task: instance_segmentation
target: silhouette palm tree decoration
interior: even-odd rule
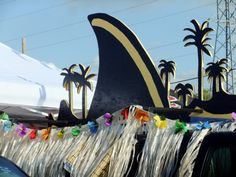
[[[217,90],[220,91],[224,90],[223,89],[222,82],[223,79],[225,81],[226,78],[225,73],[227,73],[228,70],[227,69],[224,65],[226,65],[228,61],[228,60],[224,58],[217,61],[214,63],[215,62],[211,62],[207,64],[208,66],[205,71],[208,76],[208,79],[213,81],[213,88],[212,92],[213,96],[216,94]],[[217,78],[218,80],[218,88],[217,85]]]
[[[187,105],[187,96],[191,96],[192,98],[193,94],[193,87],[192,85],[188,83],[184,85],[182,83],[178,83],[180,84],[177,84],[175,88],[175,92],[177,92],[177,95],[179,99],[182,95],[183,103],[183,107],[186,107]]]
[[[158,66],[160,69],[161,67],[160,74],[163,80],[164,80],[165,77],[165,86],[167,94],[167,98],[169,98],[170,86],[170,74],[172,74],[174,78],[176,69],[175,64],[175,62],[171,61],[161,60],[159,65]]]
[[[72,112],[73,110],[72,111],[73,107],[73,83],[75,80],[74,76],[75,76],[74,68],[75,69],[78,65],[76,64],[71,65],[67,70],[67,68],[63,68],[63,71],[67,71],[66,72],[62,72],[61,75],[64,76],[63,85],[64,88],[68,91],[69,95],[69,107],[71,110]]]
[[[208,21],[204,21],[201,26],[194,18],[191,22],[194,25],[195,29],[195,30],[190,28],[186,28],[183,30],[189,31],[194,34],[188,35],[183,39],[184,43],[186,41],[193,40],[189,42],[188,42],[184,45],[185,47],[191,45],[193,45],[197,47],[198,57],[198,98],[201,100],[203,100],[203,53],[205,53],[210,56],[211,56],[211,52],[206,48],[208,47],[212,48],[212,46],[206,42],[212,38],[207,37],[208,33],[215,30],[212,30],[214,29],[208,27]]]
[[[86,68],[81,64],[79,64],[79,66],[81,70],[81,74],[79,73],[75,73],[75,82],[77,89],[77,93],[80,93],[81,87],[82,89],[82,117],[83,119],[87,118],[87,86],[91,91],[92,87],[92,84],[90,80],[91,79],[97,75],[93,74],[89,74],[91,67],[91,66],[86,67]]]

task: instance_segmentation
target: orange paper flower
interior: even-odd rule
[[[51,127],[46,128],[48,129],[43,129],[42,132],[42,140],[44,140],[44,141],[48,139],[51,131]]]
[[[141,122],[142,123],[148,122],[150,119],[148,113],[148,112],[138,109],[136,109],[135,118]]]

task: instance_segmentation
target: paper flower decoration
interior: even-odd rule
[[[236,122],[236,113],[234,112],[232,112],[232,115],[231,113],[233,121]]]
[[[105,123],[103,123],[107,126],[111,126],[112,124],[112,114],[108,113],[105,113],[103,116],[105,120]]]
[[[196,130],[209,129],[211,128],[211,126],[208,121],[204,122],[199,122],[196,126]]]
[[[51,131],[51,127],[46,128],[48,129],[43,129],[42,132],[42,140],[44,140],[44,141],[48,139]]]
[[[76,137],[77,136],[80,134],[80,128],[79,130],[80,126],[75,126],[77,127],[72,128],[71,132],[72,136]]]
[[[96,133],[97,131],[98,126],[96,122],[92,121],[88,121],[88,126],[91,133]]]
[[[27,128],[24,124],[20,123],[16,128],[16,132],[18,136],[23,137],[27,134]]]
[[[125,108],[121,111],[121,115],[123,115],[123,117],[126,121],[128,119],[129,111],[129,107],[126,108]]]
[[[167,120],[165,119],[161,119],[160,116],[156,115],[152,118],[154,118],[156,127],[159,128],[167,128]]]
[[[150,118],[149,117],[148,112],[138,109],[137,109],[135,113],[135,118],[142,123],[148,122]]]
[[[0,114],[0,120],[9,120],[9,118],[8,114],[7,114],[4,112]]]
[[[8,132],[11,131],[12,127],[12,122],[8,120],[5,120],[3,123],[3,128],[4,132]]]
[[[63,130],[65,129],[62,129],[58,132],[57,136],[59,139],[63,139],[65,131]]]
[[[185,122],[181,122],[178,120],[176,120],[175,129],[175,133],[182,132],[186,133],[188,130],[188,129]]]
[[[29,138],[32,140],[36,138],[37,136],[37,131],[38,130],[34,129],[29,133]]]

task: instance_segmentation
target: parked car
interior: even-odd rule
[[[15,164],[11,161],[7,159],[4,157],[0,156],[0,177],[29,177],[29,175],[28,175],[21,169]]]

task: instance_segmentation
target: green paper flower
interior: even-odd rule
[[[176,120],[175,127],[175,133],[184,132],[185,134],[188,130],[188,129],[185,122],[182,122],[178,120]]]
[[[71,132],[72,136],[76,137],[77,136],[81,133],[80,132],[79,127],[75,127],[73,128],[72,128]]]
[[[4,112],[0,114],[0,120],[9,120],[9,118],[8,114],[7,114]]]

